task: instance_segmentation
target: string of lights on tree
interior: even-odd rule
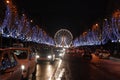
[[[39,43],[47,44],[52,45],[54,45],[54,40],[48,35],[47,35],[45,31],[39,27],[37,26],[39,25],[32,25],[33,21],[32,20],[28,20],[25,14],[21,14],[23,15],[20,17],[18,17],[17,9],[16,9],[15,5],[12,4],[12,0],[5,0],[6,2],[6,7],[5,16],[3,21],[1,25],[0,26],[0,34],[5,37],[10,37],[19,39],[27,41],[31,41]],[[119,42],[120,38],[120,11],[118,10],[116,11],[115,11],[111,18],[112,19],[104,19],[102,26],[100,26],[97,24],[93,25],[92,28],[87,31],[83,32],[83,34],[82,34],[73,41],[73,46],[77,46],[94,45],[98,45],[105,44],[109,41],[114,42]]]
[[[100,26],[97,24],[93,25],[92,29],[87,31],[83,32],[83,34],[76,38],[73,42],[73,46],[79,46],[94,45],[99,45],[103,44],[103,45],[107,43],[108,41],[115,42],[120,42],[120,10],[116,10],[118,11],[115,11],[110,19],[104,19],[102,26]]]
[[[15,5],[12,4],[12,0],[5,0],[6,2],[6,7],[5,16],[3,21],[1,25],[0,26],[0,31],[1,35],[5,37],[9,37],[18,39],[27,41],[31,41],[39,43],[41,43],[45,44],[54,45],[54,41],[50,36],[46,34],[46,32],[37,25],[32,25],[33,20],[32,22],[32,20],[28,20],[25,14],[21,14],[23,15],[20,17],[18,17],[17,9],[16,9]]]

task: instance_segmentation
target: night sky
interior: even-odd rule
[[[31,19],[33,19],[33,22],[38,25],[44,30],[48,33],[47,34],[51,36],[52,37],[54,37],[55,33],[61,28],[70,30],[73,35],[74,38],[77,37],[85,31],[91,28],[91,26],[97,22],[102,21],[107,16],[112,14],[113,10],[119,7],[118,5],[120,4],[120,0],[13,0],[14,2],[17,6],[19,13],[24,13]]]

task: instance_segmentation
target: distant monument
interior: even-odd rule
[[[69,30],[65,29],[61,29],[56,32],[54,37],[55,43],[57,47],[70,47],[72,43],[73,39],[73,35],[72,34]]]

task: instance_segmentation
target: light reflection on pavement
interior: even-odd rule
[[[119,68],[120,64],[119,62],[111,61],[113,60],[100,59],[94,55],[93,56],[92,54],[93,58],[91,61],[87,62],[83,60],[74,61],[64,60],[58,60],[54,62],[56,63],[52,64],[51,64],[48,62],[37,64],[37,68],[36,79],[32,79],[35,80],[79,80],[79,77],[82,80],[119,80],[120,74],[120,70]]]
[[[54,69],[53,66],[47,63],[48,64],[44,64],[40,65],[42,64],[39,65],[38,63],[37,67],[36,80],[49,80],[50,77],[53,72]]]
[[[55,63],[53,64],[48,63],[50,62],[46,62],[38,64],[37,64],[36,68],[37,66],[36,71],[37,69],[36,76],[36,80],[61,80],[61,78],[65,70],[64,68],[61,68],[62,62],[61,58],[60,60],[55,61]]]
[[[63,61],[61,59],[58,64],[58,66],[55,72],[55,75],[53,75],[53,79],[51,80],[55,79],[53,80],[61,80],[62,77],[65,71],[65,69],[62,64]]]

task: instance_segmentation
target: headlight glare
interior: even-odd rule
[[[62,56],[62,53],[60,53],[59,56]]]
[[[51,59],[53,57],[50,55],[48,55],[48,58]]]
[[[24,70],[25,68],[25,66],[23,65],[21,65],[21,69]]]
[[[36,58],[39,58],[41,56],[37,55],[36,54]]]

